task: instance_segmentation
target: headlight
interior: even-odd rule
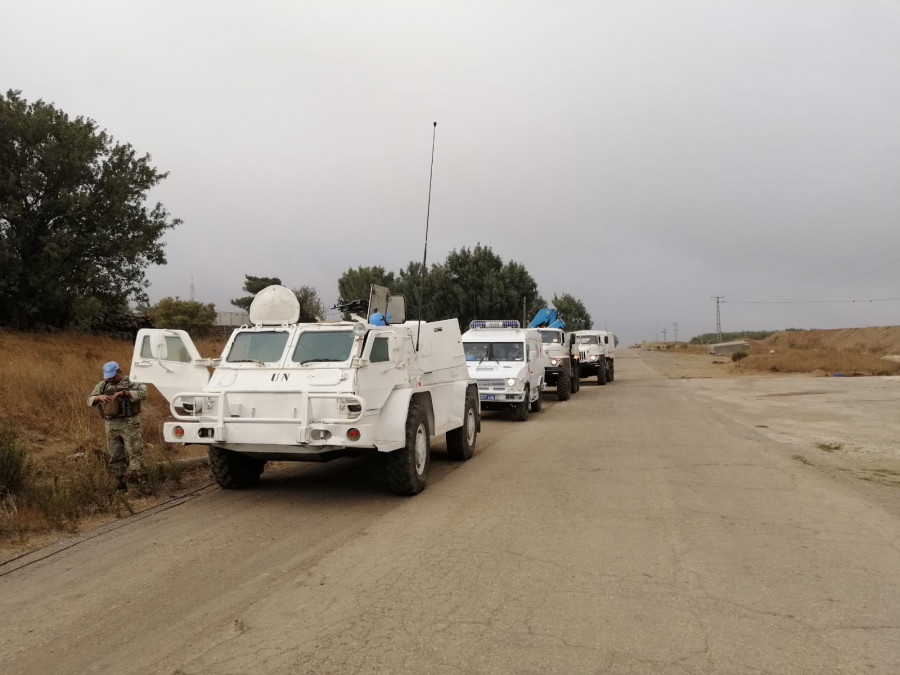
[[[598,359],[598,355],[592,355],[591,358],[592,361],[597,361]]]
[[[554,365],[552,366],[558,365],[559,361],[560,360],[553,358],[555,359],[551,359],[551,365]]]
[[[510,387],[514,387],[516,383],[516,379],[514,378],[509,378],[506,382],[507,386]]]

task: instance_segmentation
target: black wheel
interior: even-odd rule
[[[528,388],[526,387],[523,401],[517,404],[513,412],[513,419],[516,421],[526,421],[528,417],[530,405],[529,398],[530,393]]]
[[[218,484],[225,489],[238,489],[252,486],[258,483],[265,466],[265,462],[237,452],[214,446],[210,446],[208,450],[209,465],[213,476]]]
[[[597,364],[597,384],[602,386],[606,385],[607,381],[606,370],[606,366],[605,361],[602,361]]]
[[[577,366],[573,368],[571,382],[571,393],[577,393],[580,389],[580,374]]]
[[[613,382],[615,378],[614,377],[614,362],[615,361],[612,360],[608,361],[608,380],[609,382]]]
[[[425,411],[417,401],[410,401],[406,429],[406,447],[387,453],[387,472],[389,485],[394,492],[401,495],[415,495],[422,491],[426,485],[428,468],[430,461],[430,440]]]
[[[530,411],[536,413],[541,412],[542,408],[542,393],[530,404]]]
[[[557,384],[557,396],[560,401],[565,401],[569,399],[571,395],[571,374],[569,370],[564,370],[558,375]]]
[[[446,433],[446,441],[448,454],[451,459],[459,461],[469,460],[474,455],[477,433],[477,402],[476,395],[469,391],[465,395],[465,402],[463,422],[463,426]]]

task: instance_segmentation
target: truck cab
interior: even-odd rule
[[[477,382],[480,401],[482,410],[500,410],[511,411],[515,420],[526,421],[530,412],[539,412],[542,408],[541,394],[544,382],[544,372],[541,349],[541,337],[535,329],[522,329],[518,321],[512,320],[472,321],[469,330],[462,335],[469,376]]]
[[[562,328],[538,328],[542,343],[542,354],[545,373],[545,386],[556,388],[557,396],[560,401],[567,401],[574,391],[573,380],[577,375],[573,373],[573,363],[570,352],[569,341]]]
[[[596,375],[598,385],[604,385],[614,380],[615,337],[611,332],[600,330],[575,331],[574,336],[580,354],[579,365],[582,377],[588,377]]]

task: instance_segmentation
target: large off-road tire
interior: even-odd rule
[[[605,361],[597,363],[597,384],[602,386],[607,384],[607,374]]]
[[[402,495],[416,495],[425,488],[430,460],[430,439],[425,411],[417,401],[411,401],[409,406],[405,437],[405,447],[388,453],[387,458],[387,475],[390,488],[396,493]]]
[[[557,396],[560,401],[565,401],[569,399],[571,395],[571,374],[569,370],[564,370],[558,375],[557,384]]]
[[[450,458],[457,461],[464,461],[469,459],[474,455],[477,434],[478,418],[478,402],[475,394],[468,390],[465,397],[463,425],[446,433],[446,440],[447,450]]]
[[[523,402],[517,404],[513,411],[513,419],[516,421],[526,421],[528,418],[530,406],[531,405],[529,401],[530,391],[526,386]]]
[[[266,462],[237,452],[214,446],[209,446],[208,453],[210,470],[218,485],[225,489],[238,489],[252,486],[258,483]]]
[[[542,392],[530,405],[530,411],[536,413],[541,412],[543,400],[542,399]]]
[[[614,375],[614,362],[615,361],[612,360],[608,361],[608,380],[609,382],[613,382],[615,378]]]
[[[571,386],[571,393],[577,393],[580,389],[580,375],[579,370],[576,366],[572,371]]]

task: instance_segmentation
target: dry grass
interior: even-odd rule
[[[820,371],[825,374],[841,373],[845,375],[891,375],[900,374],[900,363],[883,359],[880,354],[867,351],[827,349],[809,347],[776,349],[773,355],[765,344],[751,342],[750,355],[741,362],[744,369],[759,372],[809,373]]]
[[[94,385],[102,379],[101,365],[109,360],[116,360],[128,373],[133,347],[131,342],[81,334],[34,335],[0,331],[0,429],[14,437],[0,461],[17,457],[11,448],[24,448],[30,469],[28,483],[14,493],[0,484],[0,535],[17,535],[49,528],[77,529],[79,520],[100,513],[121,511],[125,502],[116,493],[107,469],[104,427],[97,411],[87,406],[86,399]],[[142,408],[142,432],[145,444],[145,455],[154,483],[178,477],[166,462],[185,452],[182,448],[163,443],[162,426],[169,413],[168,402],[151,386],[148,399]],[[225,339],[198,340],[198,348],[203,356],[219,356]]]

